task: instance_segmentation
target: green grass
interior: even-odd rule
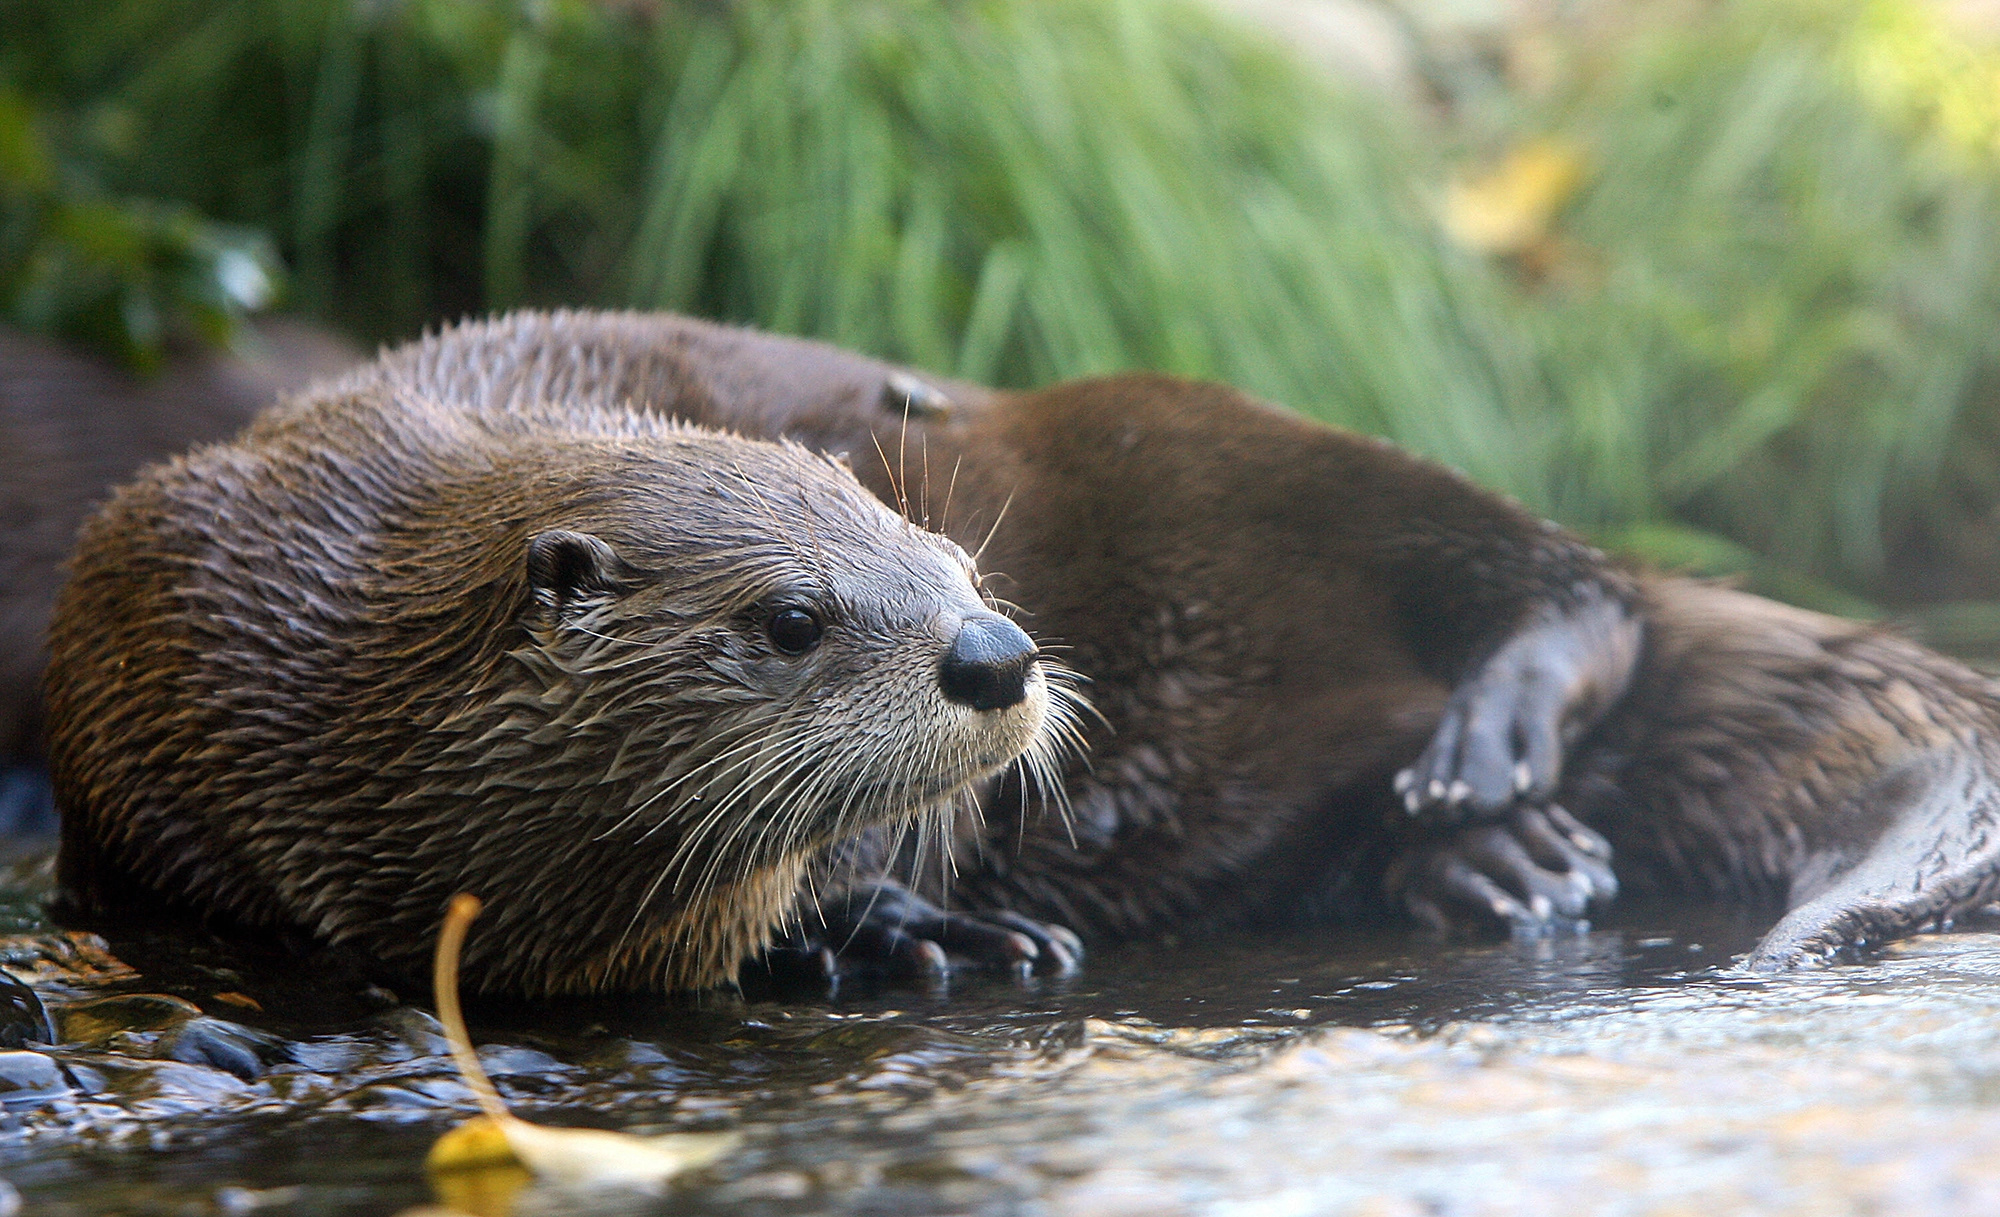
[[[1882,17],[1903,6],[1875,5],[1875,24],[1816,7],[1734,3],[1700,30],[1663,32],[1626,45],[1538,118],[1584,142],[1595,165],[1591,180],[1562,229],[1589,262],[1574,284],[1534,293],[1527,302],[1545,326],[1551,400],[1569,416],[1572,449],[1549,505],[1571,520],[1608,525],[1671,517],[1728,536],[1757,552],[1854,587],[1894,595],[1892,547],[1939,547],[1996,501],[1991,432],[2000,332],[2000,187],[1991,146],[1970,145],[1929,115],[1870,94],[1856,65],[1884,51]]]
[[[1570,40],[1567,73],[1538,93],[1493,76],[1428,111],[1326,79],[1192,0],[746,0],[670,3],[287,0],[17,0],[0,11],[0,82],[29,104],[72,177],[136,213],[162,200],[272,235],[291,269],[294,304],[367,337],[401,337],[436,319],[520,304],[586,303],[679,309],[819,337],[941,371],[1015,386],[1134,366],[1218,378],[1329,420],[1388,436],[1609,540],[1663,561],[1748,573],[1762,586],[1833,607],[1934,596],[2000,598],[2000,545],[1985,526],[2000,497],[1994,413],[2000,286],[1997,58],[1941,35],[1917,0],[1846,6],[1743,0],[1702,7],[1698,19]],[[1484,157],[1549,134],[1582,148],[1588,172],[1531,267],[1456,247],[1437,219],[1447,181]]]

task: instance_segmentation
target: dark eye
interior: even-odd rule
[[[790,654],[800,654],[812,648],[822,636],[823,626],[809,611],[788,605],[774,611],[767,624],[767,632],[777,649]]]

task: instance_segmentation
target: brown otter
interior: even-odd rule
[[[845,452],[875,492],[975,547],[1036,631],[1091,681],[1090,753],[1067,773],[1068,820],[1005,781],[960,840],[953,906],[977,912],[1008,909],[1112,937],[1205,921],[1364,911],[1390,900],[1437,922],[1487,918],[1529,928],[1579,914],[1616,888],[1592,826],[1612,838],[1627,885],[1769,904],[1789,911],[1755,958],[1782,965],[1942,922],[1996,895],[2000,689],[1980,674],[1883,631],[1688,580],[1630,574],[1572,536],[1445,470],[1373,441],[1284,415],[1224,388],[1140,374],[1008,394],[923,376],[824,346],[670,316],[573,314],[522,315],[461,327],[392,353],[357,378],[497,401],[548,395],[576,403],[628,401],[707,425]],[[918,902],[919,935],[947,924]],[[912,877],[934,899],[944,894],[934,872]],[[834,942],[854,927],[836,914]]]
[[[1628,884],[1774,902],[1790,910],[1757,958],[1786,964],[1948,918],[1994,894],[1995,686],[1961,666],[1881,632],[1696,583],[1627,573],[1569,534],[1439,468],[1376,442],[1301,421],[1219,387],[1144,375],[1084,381],[1017,395],[940,381],[822,346],[671,317],[531,313],[462,327],[391,353],[345,382],[342,394],[390,393],[500,412],[550,400],[573,412],[624,408],[847,454],[875,494],[977,549],[1039,636],[1092,682],[1091,751],[1052,793],[1004,776],[988,784],[984,819],[958,821],[952,906],[1006,924],[1023,913],[1112,937],[1188,925],[1404,905],[1429,919],[1494,918],[1528,928],[1580,914],[1615,888],[1595,826],[1616,841]],[[910,958],[963,935],[969,920],[939,912],[943,883],[931,869],[811,908],[827,924],[795,945],[856,943]],[[66,883],[86,892],[137,864],[101,847],[115,819],[74,814],[62,864]],[[167,838],[158,850],[188,872],[218,865],[206,845]],[[893,841],[862,833],[846,856],[906,867]],[[88,737],[78,714],[78,757],[126,745]],[[316,406],[283,407],[267,429]],[[330,755],[303,743],[299,764]],[[66,807],[89,796],[66,782]]]
[[[497,401],[372,385],[301,397],[227,442],[160,465],[120,491],[86,528],[52,628],[48,703],[51,768],[63,814],[62,882],[87,907],[116,907],[141,890],[249,925],[298,926],[406,975],[420,972],[444,903],[459,890],[485,894],[494,914],[465,963],[478,988],[535,994],[715,985],[765,944],[826,847],[880,825],[900,832],[1022,756],[1045,771],[1072,712],[1027,634],[985,604],[961,549],[882,506],[834,461],[796,445],[743,440],[609,404],[556,400]]]
[[[296,322],[272,318],[253,324],[240,351],[182,353],[171,359],[156,378],[140,381],[106,364],[9,328],[0,327],[0,764],[39,757],[40,679],[46,660],[44,639],[66,556],[87,513],[144,464],[237,431],[278,396],[359,363],[362,353],[332,335]]]

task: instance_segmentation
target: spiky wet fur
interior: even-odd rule
[[[228,444],[197,450],[120,491],[86,529],[53,629],[49,699],[52,768],[65,818],[60,880],[82,905],[115,909],[137,888],[249,924],[297,925],[403,973],[419,973],[447,900],[459,890],[478,894],[490,910],[464,962],[471,986],[532,995],[705,986],[726,980],[793,910],[810,862],[858,831],[952,818],[979,782],[1026,752],[1047,772],[1046,681],[1037,675],[1022,706],[982,714],[947,702],[935,676],[957,615],[984,608],[964,552],[886,509],[837,462],[794,444],[751,442],[617,405],[360,383],[294,401]],[[562,598],[532,583],[525,559],[532,537],[555,528],[600,538],[622,563],[619,584]],[[769,604],[785,596],[823,607],[829,623],[822,643],[802,657],[778,654],[762,630]]]

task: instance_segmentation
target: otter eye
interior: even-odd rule
[[[790,654],[800,654],[813,647],[819,640],[823,632],[822,624],[808,611],[787,605],[774,611],[767,624],[767,631],[772,641],[780,650]]]

